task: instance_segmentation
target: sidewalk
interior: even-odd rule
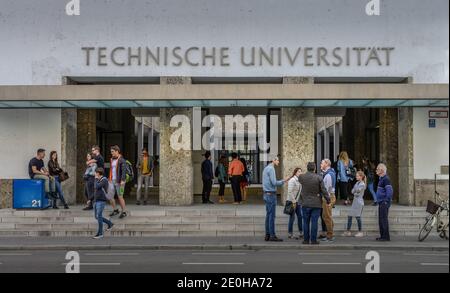
[[[336,237],[336,241],[332,244],[322,243],[319,245],[304,245],[298,240],[283,239],[286,241],[280,242],[266,242],[259,237],[109,237],[106,235],[104,239],[96,240],[86,237],[0,237],[0,251],[3,250],[131,250],[135,249],[146,250],[248,250],[275,249],[297,249],[320,250],[364,250],[379,249],[386,250],[431,251],[449,251],[449,241],[443,240],[437,237],[430,236],[423,242],[418,242],[416,237],[393,237],[391,242],[376,242],[373,237],[367,237],[359,239],[351,237]]]

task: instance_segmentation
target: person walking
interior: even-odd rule
[[[98,145],[94,145],[91,149],[92,158],[91,160],[87,162],[87,165],[93,162],[94,164],[95,162],[98,168],[103,168],[104,170],[104,159],[100,152],[100,148]]]
[[[210,193],[211,193],[214,176],[213,171],[213,166],[211,160],[211,153],[210,151],[206,151],[204,155],[205,158],[201,165],[201,171],[203,184],[202,195],[202,203],[205,204],[213,204],[213,203],[210,199]]]
[[[108,180],[104,175],[104,168],[96,168],[95,173],[95,180],[94,187],[95,185],[94,200],[93,198],[94,204],[94,216],[98,223],[98,229],[96,235],[92,238],[99,239],[103,238],[103,223],[106,223],[108,226],[106,230],[108,233],[113,228],[114,224],[109,220],[103,217],[103,213],[107,200],[106,193],[106,189],[107,191],[109,185]]]
[[[302,187],[300,195],[300,203],[302,207],[304,240],[302,244],[312,244],[316,245],[320,243],[317,240],[318,223],[323,199],[325,199],[327,204],[331,204],[330,198],[324,184],[323,179],[320,175],[316,174],[316,166],[314,162],[309,162],[307,165],[307,172],[299,176],[299,181]]]
[[[289,216],[288,229],[288,239],[299,239],[303,237],[303,226],[301,208],[299,201],[301,189],[301,185],[298,179],[302,172],[301,168],[295,168],[292,176],[288,181],[288,185],[287,200],[293,203],[294,208],[294,212]],[[297,222],[299,234],[298,237],[294,237],[293,230],[293,225],[295,221],[295,218],[297,218]]]
[[[93,201],[95,189],[95,171],[97,167],[97,165],[92,159],[92,154],[88,153],[86,157],[86,161],[90,163],[87,166],[83,177],[85,184],[85,194],[87,201],[86,207],[82,209],[84,210],[92,210],[93,208]]]
[[[323,182],[326,189],[328,193],[330,198],[330,202],[322,201],[322,222],[325,223],[326,233],[326,238],[320,240],[327,242],[335,242],[334,231],[334,222],[332,216],[332,210],[334,205],[336,201],[335,193],[336,175],[333,168],[331,168],[331,160],[327,159],[322,160],[320,165],[323,175]]]
[[[217,176],[219,184],[219,190],[218,194],[219,198],[219,203],[225,203],[224,195],[225,191],[225,184],[227,180],[226,165],[228,164],[227,159],[225,156],[221,156],[217,167]]]
[[[387,174],[387,168],[385,164],[381,163],[376,167],[376,172],[379,177],[379,179],[376,196],[377,196],[378,208],[379,223],[380,237],[375,239],[378,241],[390,241],[389,224],[388,218],[389,210],[392,200],[394,191],[390,179]]]
[[[355,235],[355,237],[363,237],[364,235],[362,231],[362,222],[361,218],[364,205],[364,195],[366,188],[366,177],[363,171],[358,171],[356,174],[356,178],[357,182],[352,189],[352,193],[354,197],[352,204],[351,210],[349,211],[347,227],[347,231],[344,232],[343,236],[349,237],[352,236],[351,230],[352,222],[352,218],[355,217],[357,222],[358,227],[358,231]]]
[[[141,199],[142,187],[143,183],[145,188],[143,205],[147,205],[148,197],[148,191],[150,184],[151,178],[153,175],[153,159],[149,156],[147,148],[143,148],[142,153],[138,160],[136,167],[138,171],[138,179],[137,194],[137,198],[136,205],[141,205]]]
[[[232,161],[229,163],[228,174],[230,178],[234,199],[234,203],[232,204],[240,204],[242,200],[240,185],[240,182],[245,169],[242,163],[238,158],[238,157],[237,153],[232,153]]]
[[[30,179],[39,180],[44,180],[44,188],[46,196],[49,200],[53,202],[53,205],[51,202],[45,209],[50,207],[55,206],[55,202],[57,198],[55,182],[55,179],[50,175],[48,171],[45,167],[43,159],[45,158],[45,149],[38,149],[35,157],[30,160],[28,166],[28,171]]]
[[[69,209],[69,208],[65,200],[64,195],[62,189],[60,177],[63,172],[64,172],[60,167],[58,161],[58,156],[56,151],[51,151],[50,154],[50,159],[47,166],[48,166],[49,174],[54,177],[55,181],[55,186],[58,196],[62,203],[64,207],[64,209]],[[57,201],[56,198],[53,202],[53,208],[57,210]]]
[[[116,207],[115,198],[111,199],[110,203],[113,209],[109,217],[113,217],[119,214],[119,218],[121,219],[127,216],[125,201],[123,197],[125,188],[126,180],[126,161],[121,154],[119,146],[115,145],[110,148],[111,156],[109,178],[108,177],[109,182],[112,182],[115,188],[115,197],[117,196],[118,201],[121,208],[121,213]]]
[[[373,204],[371,205],[376,206],[377,204],[377,199],[375,189],[375,171],[375,167],[373,163],[367,158],[363,158],[362,162],[363,164],[363,170],[367,180],[367,187],[373,199]]]
[[[342,151],[339,156],[338,167],[338,174],[337,178],[339,187],[339,192],[341,199],[345,199],[344,204],[349,205],[350,203],[349,190],[351,182],[353,179],[352,175],[353,161],[349,159],[348,155],[346,151]]]
[[[266,208],[265,229],[266,236],[265,237],[265,241],[284,241],[276,236],[275,227],[276,210],[277,200],[277,187],[282,185],[290,179],[288,178],[281,180],[277,180],[276,177],[275,166],[279,165],[280,161],[278,157],[273,157],[270,163],[264,168],[262,178],[263,196]]]

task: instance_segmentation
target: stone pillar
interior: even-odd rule
[[[398,142],[398,131],[399,127],[398,120],[398,108],[383,108],[378,111],[380,111],[379,120],[380,126],[379,130],[380,154],[380,161],[386,164],[388,170],[387,173],[391,180],[394,190],[394,201],[398,201],[399,191],[399,170],[398,157],[399,153]]]
[[[413,107],[404,107],[398,109],[398,145],[402,147],[398,151],[399,180],[398,185],[399,203],[403,205],[415,205],[414,198],[414,160],[413,137]]]
[[[0,209],[11,208],[12,208],[12,190],[13,180],[11,179],[0,179]]]
[[[294,168],[299,167],[306,172],[306,166],[308,162],[313,162],[315,157],[315,146],[314,142],[315,134],[315,121],[314,108],[281,108],[281,114],[280,137],[281,148],[281,174],[282,178],[292,175]],[[283,83],[288,84],[296,84],[313,83],[313,78],[309,77],[283,77]],[[287,193],[287,187],[283,186],[282,195],[282,202],[286,201]]]
[[[69,175],[69,179],[62,183],[63,192],[67,203],[72,204],[76,203],[76,198],[77,182],[83,180],[79,178],[81,174],[77,172],[77,109],[61,109],[61,140],[62,138],[61,147],[60,162],[61,166]]]
[[[194,199],[193,194],[193,180],[194,176],[193,172],[192,153],[192,125],[191,127],[193,112],[192,108],[164,108],[160,110],[160,158],[159,199],[161,205],[181,206],[182,205],[191,205]],[[174,150],[170,144],[170,140],[174,131],[180,131],[182,128],[185,132],[182,133],[183,139],[187,139],[189,143],[189,150]],[[170,121],[174,115],[186,115],[189,119],[189,127],[184,128],[176,127],[174,128],[170,127]],[[179,85],[186,84],[191,82],[190,78],[186,77],[161,77],[161,84],[172,85]]]
[[[84,173],[86,168],[86,157],[87,153],[91,151],[91,147],[96,144],[96,109],[78,109],[77,112],[77,172],[73,175],[80,176],[81,179]],[[77,180],[76,185],[76,197],[77,203],[82,203],[86,201],[84,194],[84,184],[83,180]]]

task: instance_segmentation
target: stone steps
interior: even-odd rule
[[[114,218],[115,228],[109,235],[120,237],[125,236],[137,237],[150,236],[170,236],[179,237],[190,236],[194,237],[207,236],[215,237],[228,236],[264,236],[264,227],[265,211],[263,205],[244,205],[240,206],[224,205],[195,205],[190,207],[130,206],[129,217],[121,220]],[[0,210],[0,236],[91,236],[96,230],[97,224],[91,211],[82,211],[80,206],[66,210],[47,210],[43,211],[29,210],[16,210],[6,209]],[[425,208],[392,206],[390,213],[390,227],[392,235],[409,236],[416,236],[426,216]],[[364,209],[363,220],[363,230],[368,235],[378,235],[378,229],[377,208],[369,206]],[[341,234],[346,228],[348,208],[340,206],[333,209],[336,233]],[[282,213],[283,207],[279,206],[277,210],[277,223],[276,228],[280,235],[287,234],[288,217]],[[354,220],[352,229],[356,229],[356,221]],[[106,210],[103,215],[108,215],[110,210]]]

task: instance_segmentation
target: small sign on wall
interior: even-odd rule
[[[436,128],[436,119],[429,119],[429,128]]]
[[[430,110],[429,113],[429,118],[448,118],[448,111],[442,110],[444,111],[436,110]]]

